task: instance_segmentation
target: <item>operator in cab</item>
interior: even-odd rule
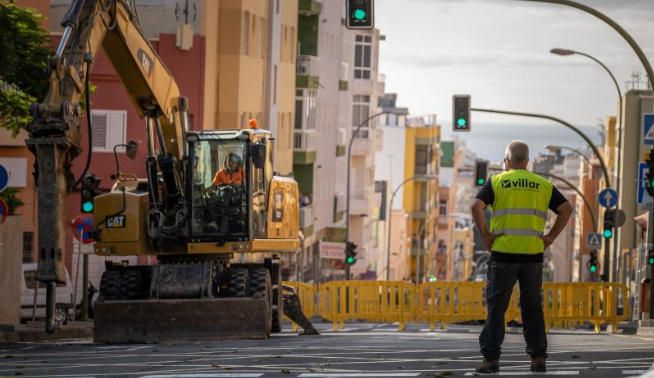
[[[211,184],[215,187],[223,185],[236,185],[240,186],[243,185],[243,178],[244,174],[243,169],[242,159],[237,153],[229,153],[227,157],[225,158],[223,166],[216,174]]]

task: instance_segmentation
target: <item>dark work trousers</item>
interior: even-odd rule
[[[486,295],[488,315],[483,329],[479,337],[481,352],[486,360],[492,360],[499,359],[501,352],[501,347],[505,334],[505,313],[509,304],[515,282],[518,281],[520,286],[520,302],[523,325],[523,332],[526,343],[526,353],[533,357],[540,356],[546,357],[547,341],[545,331],[542,298],[542,263],[512,263],[500,262],[491,260],[488,264]]]

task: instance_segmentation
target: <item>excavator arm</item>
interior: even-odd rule
[[[64,31],[56,52],[49,62],[49,90],[43,102],[32,106],[33,121],[28,128],[30,137],[26,143],[36,158],[35,173],[38,190],[39,267],[37,277],[39,281],[46,283],[48,300],[47,313],[54,312],[55,283],[64,279],[62,261],[65,248],[65,232],[64,223],[67,194],[76,184],[71,170],[72,161],[81,154],[81,120],[83,112],[80,104],[94,59],[100,48],[104,49],[125,87],[139,115],[145,118],[148,132],[148,157],[146,168],[150,184],[150,204],[164,216],[174,208],[179,208],[183,197],[180,176],[181,161],[185,154],[185,134],[188,129],[187,102],[180,94],[176,82],[138,26],[135,15],[126,0],[74,0],[62,23]],[[163,179],[164,198],[159,198],[157,187],[159,173]],[[48,331],[54,331],[53,316],[48,316]]]

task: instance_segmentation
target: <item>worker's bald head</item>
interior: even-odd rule
[[[506,148],[505,155],[506,159],[509,164],[508,169],[526,169],[527,165],[529,161],[529,147],[524,141],[514,140],[508,144]]]

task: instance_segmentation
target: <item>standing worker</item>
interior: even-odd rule
[[[491,255],[488,265],[486,295],[488,316],[479,338],[480,346],[485,361],[475,370],[479,373],[494,373],[500,370],[499,360],[505,332],[505,315],[516,280],[520,286],[520,302],[526,351],[531,356],[531,372],[546,372],[547,345],[542,300],[542,283],[543,253],[563,230],[572,213],[572,207],[550,181],[527,170],[529,159],[529,146],[521,141],[512,141],[506,148],[504,163],[506,171],[492,178],[480,190],[471,209],[474,221]],[[544,234],[548,208],[559,215],[549,233]],[[486,206],[490,207],[492,214],[489,231],[485,223],[484,210]]]

